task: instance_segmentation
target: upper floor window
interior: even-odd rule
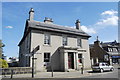
[[[50,62],[50,53],[44,53],[44,62]]]
[[[108,51],[111,52],[114,50],[112,48],[108,48]]]
[[[113,52],[117,52],[117,48],[113,48]]]
[[[67,37],[63,37],[63,46],[67,46]]]
[[[82,42],[80,38],[78,38],[77,41],[77,46],[83,47],[82,46]]]
[[[44,44],[46,44],[50,45],[50,35],[49,34],[45,34],[44,37]]]

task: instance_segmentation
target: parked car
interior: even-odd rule
[[[94,71],[98,71],[102,72],[107,71],[113,71],[114,69],[114,67],[110,65],[109,64],[104,62],[99,62],[101,63],[96,63],[96,64],[92,66],[92,70]]]

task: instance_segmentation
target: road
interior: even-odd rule
[[[120,69],[115,68],[113,72],[105,72],[101,73],[97,72],[88,72],[92,75],[83,77],[81,78],[118,78],[120,75]]]
[[[120,80],[119,74],[120,76],[120,69],[116,68],[115,68],[113,72],[102,72],[104,73],[97,72],[93,72],[90,70],[86,71],[88,72],[82,75],[82,74],[79,73],[81,72],[63,72],[65,73],[61,72],[58,72],[54,73],[54,77],[51,77],[51,73],[47,73],[41,74],[43,73],[36,74],[35,78],[31,78],[31,74],[27,75],[23,74],[24,75],[14,75],[14,78],[12,79],[10,79],[10,77],[9,75],[7,79],[7,77],[1,80],[119,80]],[[117,78],[119,77],[119,79]]]

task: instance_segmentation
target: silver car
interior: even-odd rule
[[[114,67],[110,65],[109,64],[104,62],[99,62],[101,63],[96,63],[96,64],[92,66],[92,70],[94,71],[98,71],[102,72],[107,71],[113,71],[114,69]]]

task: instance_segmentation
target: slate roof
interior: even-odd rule
[[[78,35],[89,37],[91,37],[91,36],[84,32],[84,31],[73,28],[63,26],[55,24],[42,22],[34,21],[28,21],[29,25],[29,27],[39,29],[47,30],[59,32],[68,33]]]
[[[87,37],[87,38],[91,37],[91,36],[84,32],[84,31],[73,28],[63,26],[51,23],[40,22],[38,21],[33,21],[27,20],[26,23],[26,25],[23,37],[19,44],[17,45],[20,45],[22,41],[23,41],[26,36],[29,29],[29,28],[41,30],[46,30],[51,31],[64,33],[76,35],[81,36]]]
[[[106,46],[113,47],[118,47],[118,44],[116,40],[112,42],[105,42],[101,44],[104,48]]]

